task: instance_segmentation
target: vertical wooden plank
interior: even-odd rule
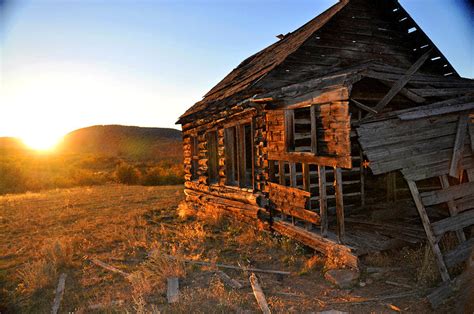
[[[251,170],[252,171],[251,178],[251,182],[253,190],[256,190],[255,170],[255,143],[254,139],[255,133],[255,117],[252,117],[251,124],[251,134],[250,138],[251,144],[251,157],[252,161]]]
[[[342,181],[342,177],[341,168],[335,167],[334,169],[336,200],[336,205],[337,227],[337,234],[339,242],[343,243],[345,235],[344,214],[343,196]]]
[[[286,184],[285,173],[285,162],[280,160],[279,162],[278,160],[279,176],[279,184],[283,186],[287,185]]]
[[[285,110],[285,145],[286,151],[294,151],[295,149],[295,144],[294,135],[295,131],[294,120],[294,111],[292,110]]]
[[[451,200],[447,202],[448,206],[448,209],[451,216],[456,216],[457,212],[456,206],[453,200]],[[439,177],[442,188],[445,189],[449,188],[450,184],[449,185],[449,180],[447,175],[443,175]],[[466,241],[466,238],[464,233],[462,229],[456,231],[456,235],[460,243]]]
[[[303,184],[303,189],[310,192],[310,170],[309,165],[308,163],[304,163],[302,164]],[[307,209],[310,210],[311,210],[311,197],[308,201],[307,205]],[[308,230],[312,229],[312,224],[307,222],[306,227]]]
[[[295,188],[297,187],[296,170],[296,163],[294,162],[289,162],[290,181],[290,186]]]
[[[175,277],[170,277],[172,278],[167,278],[167,300],[169,304],[178,302],[179,300],[179,279]]]
[[[443,259],[443,257],[436,239],[432,231],[430,221],[425,208],[423,204],[417,187],[415,182],[411,180],[407,180],[408,185],[417,209],[425,231],[428,241],[433,252],[443,281],[449,281],[450,277]]]
[[[326,181],[326,173],[325,166],[322,166],[318,165],[318,174],[319,196],[320,213],[321,221],[321,234],[323,237],[327,237],[328,228],[327,205]]]
[[[450,176],[459,178],[460,170],[459,166],[463,155],[464,149],[464,145],[469,117],[467,113],[461,113],[459,118],[453,153],[451,160],[449,174]]]
[[[286,186],[285,166],[285,162],[280,160],[279,162],[278,160],[279,172],[279,184],[283,186]],[[286,220],[287,216],[282,212],[281,214],[281,218],[284,220]]]
[[[312,105],[310,108],[311,129],[311,151],[313,154],[317,154],[317,132],[316,113],[316,105]]]
[[[297,187],[296,170],[296,164],[295,162],[291,162],[289,163],[290,181],[290,186],[295,188]],[[295,223],[295,219],[292,215],[291,217],[291,219],[293,226]]]
[[[359,149],[359,158],[360,158],[359,162],[360,174],[360,182],[361,202],[361,207],[365,207],[365,168],[363,165],[364,160],[363,151],[361,146],[358,142],[357,145]],[[358,120],[359,122],[362,118],[362,109],[358,109]]]
[[[474,182],[474,169],[467,169],[467,177],[469,182]]]

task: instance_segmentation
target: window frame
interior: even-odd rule
[[[284,110],[284,125],[285,147],[285,151],[290,154],[296,153],[297,154],[307,154],[317,156],[318,154],[317,135],[316,104],[311,104],[313,105],[307,106],[296,107]],[[309,108],[310,114],[311,132],[311,152],[300,152],[296,151],[295,138],[296,131],[295,130],[295,110],[301,109],[305,108]]]
[[[206,132],[207,154],[207,160],[208,158],[207,166],[207,170],[209,185],[218,184],[219,182],[219,177],[218,142],[218,134],[217,130],[210,130]]]

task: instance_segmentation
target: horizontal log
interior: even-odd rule
[[[333,167],[348,168],[352,168],[352,163],[350,153],[346,156],[327,157],[325,156],[316,156],[312,153],[286,152],[274,152],[268,151],[268,160],[276,160],[296,162],[302,163],[315,164],[323,166]]]
[[[436,191],[422,193],[420,195],[425,206],[430,206],[442,203],[461,198],[466,196],[470,196],[474,195],[474,182],[468,182],[463,184],[455,185],[451,186],[445,189]]]
[[[272,229],[273,229],[281,234],[294,239],[326,255],[330,254],[349,267],[358,268],[358,259],[356,255],[349,246],[338,244],[335,239],[325,238],[318,234],[304,229],[281,220],[275,220],[272,225]]]
[[[188,181],[184,183],[185,188],[206,193],[211,195],[225,198],[242,202],[253,205],[257,205],[257,199],[259,195],[253,193],[251,189],[240,188],[238,187],[210,185],[205,184],[200,184],[197,182],[192,181]]]
[[[470,226],[474,224],[474,209],[466,212],[461,213],[455,216],[449,217],[431,224],[434,235],[440,236],[449,231],[455,231]]]

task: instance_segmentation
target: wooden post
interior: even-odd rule
[[[294,115],[294,111],[292,110],[285,110],[285,149],[287,152],[292,151],[294,151],[295,147],[294,132],[295,134]]]
[[[360,181],[361,201],[361,207],[365,207],[365,169],[363,165],[363,159],[364,161],[363,152],[361,145],[358,143],[359,152],[359,156],[360,160],[359,159],[360,177]],[[358,111],[358,120],[359,122],[362,118],[362,111],[360,108]]]
[[[302,164],[303,182],[303,189],[310,192],[310,170],[309,165],[308,163],[304,163]],[[311,210],[311,198],[308,200],[307,209]],[[312,224],[307,222],[306,227],[309,230],[313,229],[312,228]]]
[[[337,167],[334,167],[335,186],[336,198],[336,205],[337,227],[337,231],[338,241],[343,244],[345,234],[344,217],[343,193],[342,184],[342,176],[341,169]]]
[[[448,209],[451,216],[453,216],[457,215],[457,211],[456,206],[453,200],[449,200],[447,203],[448,205]],[[450,184],[449,185],[449,180],[447,175],[443,175],[439,177],[441,184],[442,188],[445,189],[449,188]],[[466,241],[466,238],[464,233],[462,229],[456,231],[456,235],[460,243]]]
[[[408,185],[414,201],[427,236],[428,242],[434,254],[437,264],[439,270],[443,281],[449,281],[450,277],[441,252],[435,236],[432,231],[430,221],[425,208],[423,204],[417,187],[415,182],[411,180],[407,180]]]
[[[285,162],[281,160],[278,161],[279,173],[279,184],[283,186],[286,186],[285,168]],[[287,216],[282,212],[281,214],[281,218],[284,220],[286,220]]]
[[[321,234],[323,237],[327,237],[328,227],[327,207],[326,186],[326,173],[325,166],[322,166],[318,165],[318,174],[319,196],[320,215],[321,219]]]
[[[313,104],[310,108],[311,129],[311,151],[313,154],[317,154],[317,131],[316,114],[315,109],[316,111],[316,106],[314,105]]]
[[[295,188],[297,187],[296,170],[296,164],[295,162],[291,162],[289,163],[290,181],[290,186]],[[291,219],[293,226],[295,223],[295,219],[292,215],[291,217]]]

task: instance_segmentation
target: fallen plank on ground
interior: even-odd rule
[[[262,289],[258,281],[258,280],[257,276],[253,273],[252,273],[249,279],[251,284],[254,295],[260,308],[264,314],[271,314],[269,307]]]
[[[99,260],[94,258],[89,260],[96,265],[108,270],[115,273],[118,273],[124,276],[124,277],[128,277],[129,275],[129,274],[119,269],[105,263]]]
[[[59,279],[54,300],[51,312],[53,314],[57,314],[59,310],[60,306],[64,293],[65,287],[65,283],[67,276],[65,273],[62,273],[59,278]]]

